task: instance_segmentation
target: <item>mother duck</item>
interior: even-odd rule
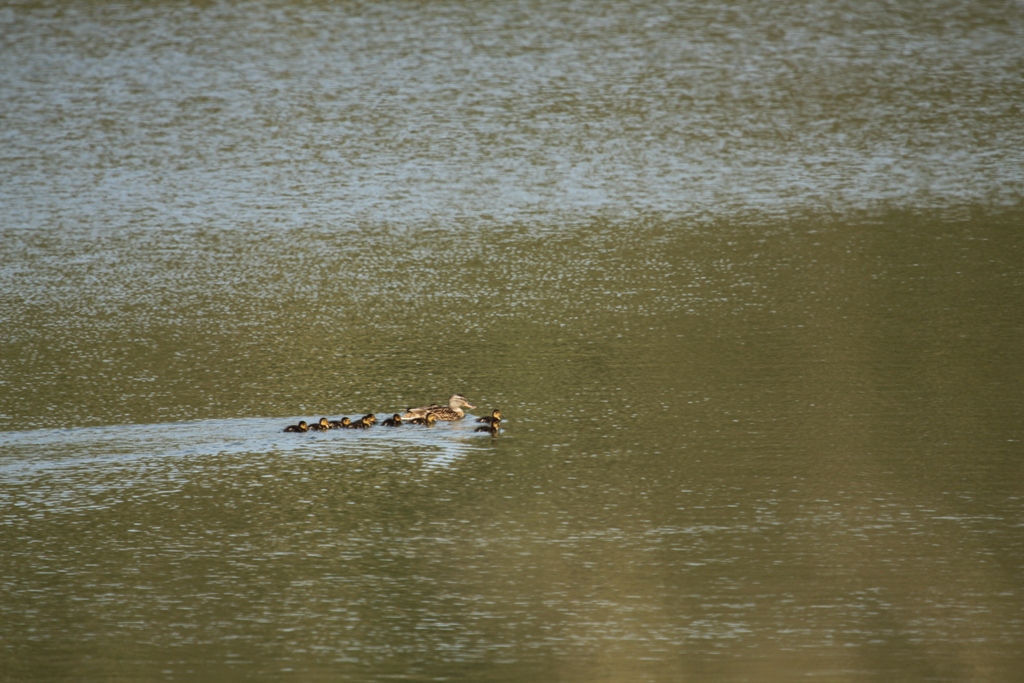
[[[449,421],[458,420],[464,418],[465,414],[462,408],[465,407],[472,409],[476,407],[470,404],[464,396],[460,394],[453,394],[450,398],[447,406],[436,404],[424,407],[416,408],[408,408],[405,414],[400,417],[404,420],[423,417],[429,412],[433,413],[438,420]]]

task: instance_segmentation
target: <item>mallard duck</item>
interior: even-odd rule
[[[474,432],[483,432],[490,433],[493,437],[497,436],[500,430],[500,420],[487,425],[481,426],[476,428]]]
[[[390,427],[398,427],[402,425],[402,418],[400,414],[396,413],[392,417],[385,420],[381,422],[381,426]]]
[[[434,413],[429,411],[421,417],[414,417],[407,420],[413,424],[423,425],[431,428],[438,419]]]
[[[406,420],[425,416],[427,412],[432,412],[438,420],[451,421],[461,419],[466,415],[461,407],[467,407],[473,409],[476,407],[469,403],[465,397],[460,394],[453,394],[450,398],[447,406],[443,406],[435,404],[426,407],[416,408],[408,408],[402,418]]]
[[[491,425],[499,423],[502,418],[501,410],[496,409],[492,411],[490,416],[481,417],[476,420],[476,422],[481,423],[491,424]]]
[[[368,421],[368,424],[371,426],[377,422],[377,419],[374,413],[370,413],[366,415],[361,419]]]
[[[326,417],[322,417],[318,423],[312,424],[308,426],[309,431],[316,431],[314,432],[326,431],[330,429],[330,425]]]
[[[308,431],[308,427],[306,421],[301,421],[297,424],[288,426],[282,431],[287,432],[299,432],[303,433]]]
[[[350,418],[346,417],[343,417],[339,420],[330,422],[331,429],[349,428],[351,424]]]
[[[364,416],[358,420],[351,423],[350,428],[361,429],[368,428],[372,426],[372,422],[369,416]]]

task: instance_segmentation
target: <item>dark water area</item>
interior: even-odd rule
[[[603,681],[1011,681],[1024,665],[1024,117],[1024,6],[1017,2],[861,3],[336,3],[263,1],[230,3],[23,2],[0,7],[0,595],[0,680]],[[286,435],[285,424],[373,412],[382,417],[456,393],[475,404],[468,419],[435,425]],[[506,416],[496,437],[474,430],[493,407]]]

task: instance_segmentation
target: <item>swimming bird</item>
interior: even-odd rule
[[[335,429],[344,428],[350,428],[351,424],[350,418],[346,416],[341,418],[340,420],[330,422],[330,426]]]
[[[283,431],[286,432],[297,432],[304,433],[308,431],[308,427],[306,421],[301,421],[296,425],[291,425],[286,427]]]
[[[502,418],[501,410],[496,409],[492,411],[490,416],[481,417],[476,420],[477,423],[495,424],[499,423]]]
[[[368,428],[372,426],[371,416],[365,416],[350,424],[350,428],[361,429]]]
[[[417,408],[408,408],[406,413],[401,416],[405,419],[424,417],[428,412],[432,412],[438,420],[451,421],[462,419],[465,415],[462,407],[474,408],[462,394],[453,394],[450,398],[447,406],[442,406],[438,404],[433,404],[429,406]]]
[[[361,419],[368,421],[368,425],[371,426],[377,422],[377,419],[374,413],[370,413],[366,415]]]
[[[429,411],[421,417],[414,417],[407,420],[413,424],[423,425],[431,428],[438,419],[434,413]]]
[[[319,422],[308,426],[309,431],[316,431],[314,432],[326,431],[331,428],[327,418],[326,417],[322,417]]]
[[[398,427],[402,425],[402,418],[400,414],[396,413],[391,417],[381,422],[381,426],[390,427]]]
[[[473,431],[478,432],[483,432],[490,433],[492,437],[496,437],[500,430],[500,420],[487,425],[482,426],[478,427]]]

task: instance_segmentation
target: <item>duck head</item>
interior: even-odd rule
[[[449,400],[449,407],[453,409],[457,409],[461,407],[467,407],[474,410],[476,407],[468,402],[468,401],[462,394],[453,394]]]

